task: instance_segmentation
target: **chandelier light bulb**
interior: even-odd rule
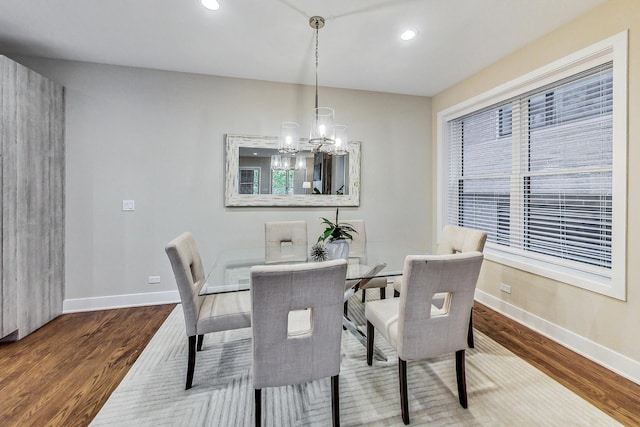
[[[335,125],[335,143],[332,148],[331,152],[336,155],[345,155],[348,150],[348,141],[347,126],[341,125]]]
[[[417,31],[413,29],[407,29],[407,30],[403,32],[400,36],[401,39],[405,41],[411,40],[412,39],[417,35]]]
[[[281,122],[281,127],[279,139],[279,152],[287,154],[296,154],[299,150],[299,143],[298,124],[293,122]]]
[[[295,169],[298,170],[306,169],[306,159],[304,155],[298,155],[296,158],[296,162]]]
[[[272,155],[271,158],[271,169],[274,170],[279,170],[281,167],[281,156],[279,155]]]
[[[312,117],[312,124],[309,141],[313,145],[318,146],[330,144],[331,145],[335,143],[334,139],[335,137],[334,110],[326,107],[321,107],[313,110]]]
[[[205,8],[209,9],[210,10],[218,10],[220,6],[219,3],[215,0],[201,0],[201,2]]]
[[[285,157],[283,156],[281,160],[281,165],[280,165],[282,170],[287,170],[291,169],[290,163],[290,159],[289,157]]]

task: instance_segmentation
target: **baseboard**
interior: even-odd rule
[[[64,300],[63,307],[63,313],[68,313],[109,309],[164,304],[180,303],[179,291],[169,291],[146,293],[107,296],[90,298],[68,299]]]
[[[476,290],[475,299],[479,302],[494,310],[556,342],[618,374],[640,385],[640,362],[636,361],[559,326],[496,297],[480,290]]]

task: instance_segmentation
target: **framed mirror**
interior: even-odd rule
[[[300,139],[300,152],[290,155],[278,153],[278,138],[265,136],[225,135],[226,150],[225,165],[225,206],[359,206],[360,164],[360,142],[350,142],[347,155],[332,155],[322,152],[314,152],[312,146],[304,139]]]

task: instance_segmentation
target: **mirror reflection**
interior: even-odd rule
[[[321,152],[301,151],[295,154],[280,154],[277,149],[239,147],[239,194],[274,194],[285,195],[326,194],[341,195],[348,194],[348,154],[339,156]]]
[[[277,148],[277,138],[271,137],[227,135],[226,182],[226,206],[357,206],[359,202],[360,143],[351,142],[346,154],[338,155],[315,150],[303,139],[300,143],[300,152],[293,154],[280,153]]]

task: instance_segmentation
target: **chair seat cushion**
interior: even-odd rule
[[[397,350],[399,301],[399,298],[391,298],[389,299],[372,301],[365,303],[365,317],[383,336],[392,347]],[[443,306],[446,299],[446,294],[442,294],[436,294],[434,298],[434,304],[431,305],[431,315],[434,317],[447,314],[447,307]]]
[[[365,285],[361,286],[361,289],[382,288],[385,288],[387,285],[387,278],[385,277],[376,277],[378,278],[373,278],[366,283]]]
[[[397,276],[393,278],[393,286],[394,290],[398,292],[398,293],[402,293],[403,276]]]
[[[397,348],[398,320],[399,302],[399,298],[390,298],[382,300],[370,301],[365,304],[365,317],[383,336],[394,349]]]
[[[251,300],[249,291],[233,292],[210,295],[205,296],[201,306],[197,323],[196,330],[198,335],[203,334],[220,331],[249,327],[251,326]]]

